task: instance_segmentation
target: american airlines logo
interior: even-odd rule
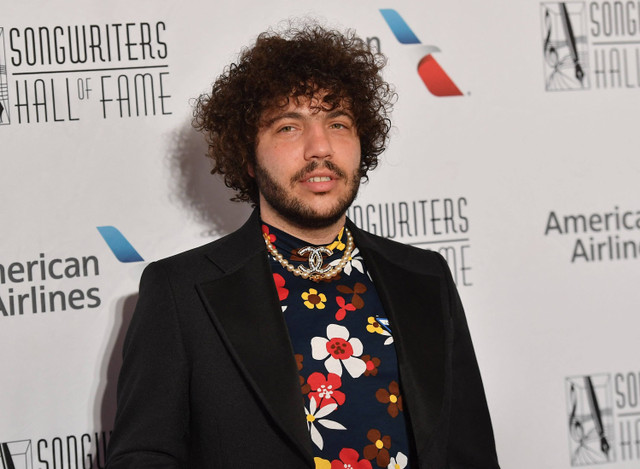
[[[438,97],[453,96],[459,96],[464,95],[435,58],[432,53],[441,51],[438,47],[433,45],[423,45],[415,34],[397,11],[393,9],[381,9],[380,12],[394,35],[401,44],[413,46],[419,46],[421,52],[424,54],[417,64],[417,70],[418,74],[431,94]]]
[[[144,260],[140,254],[136,250],[133,246],[116,227],[110,226],[99,226],[97,228],[100,234],[117,259],[122,263],[139,262]]]

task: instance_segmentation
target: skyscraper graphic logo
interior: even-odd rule
[[[21,441],[5,442],[0,443],[0,469],[33,469],[32,449],[31,440],[19,440]]]
[[[463,94],[453,81],[433,56],[431,52],[441,52],[437,46],[432,46],[422,45],[421,42],[415,34],[397,11],[393,9],[381,9],[380,11],[395,37],[401,44],[410,45],[419,45],[425,54],[419,61],[417,65],[418,74],[427,88],[433,95],[438,97],[451,96],[459,96]]]
[[[9,105],[8,82],[6,64],[6,57],[4,39],[4,28],[0,27],[0,125],[5,125],[10,124]]]
[[[613,437],[613,413],[611,375],[607,373],[566,378],[567,406],[567,420],[569,435],[571,466],[585,466],[602,463],[610,463],[615,461],[615,457]]]
[[[589,89],[588,68],[589,68],[586,26],[586,7],[584,2],[555,2],[541,4],[541,14],[545,79],[545,87],[547,91],[581,90]]]

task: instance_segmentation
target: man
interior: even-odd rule
[[[498,468],[489,414],[462,307],[444,260],[437,254],[373,236],[356,228],[345,216],[361,181],[383,150],[389,129],[388,112],[395,94],[379,75],[384,59],[369,52],[363,42],[351,33],[343,34],[311,24],[282,33],[266,32],[217,79],[210,94],[199,98],[195,122],[207,135],[214,168],[236,192],[236,199],[256,204],[253,215],[240,230],[202,247],[149,265],[141,281],[139,301],[126,338],[118,392],[118,411],[108,453],[108,468],[332,468]]]

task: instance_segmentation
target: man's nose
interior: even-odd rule
[[[305,138],[305,159],[310,160],[314,158],[322,159],[331,157],[333,155],[333,151],[329,134],[329,130],[320,124],[313,123],[313,124],[307,127]]]

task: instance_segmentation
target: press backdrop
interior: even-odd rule
[[[25,1],[3,3],[0,10],[0,178],[2,230],[0,252],[0,441],[18,468],[101,468],[115,410],[115,389],[123,337],[134,306],[140,273],[148,262],[205,243],[239,227],[250,209],[227,201],[232,196],[218,179],[209,175],[203,140],[190,126],[193,98],[207,90],[226,64],[260,32],[289,17],[310,16],[340,28],[354,28],[371,47],[389,56],[385,76],[398,90],[391,144],[349,214],[358,225],[384,236],[442,252],[449,261],[465,304],[492,414],[499,456],[504,468],[531,469],[596,465],[603,468],[638,468],[640,459],[640,287],[640,204],[638,142],[640,82],[640,3],[602,0],[568,2],[428,0],[424,2],[364,0],[236,2],[147,0]]]

